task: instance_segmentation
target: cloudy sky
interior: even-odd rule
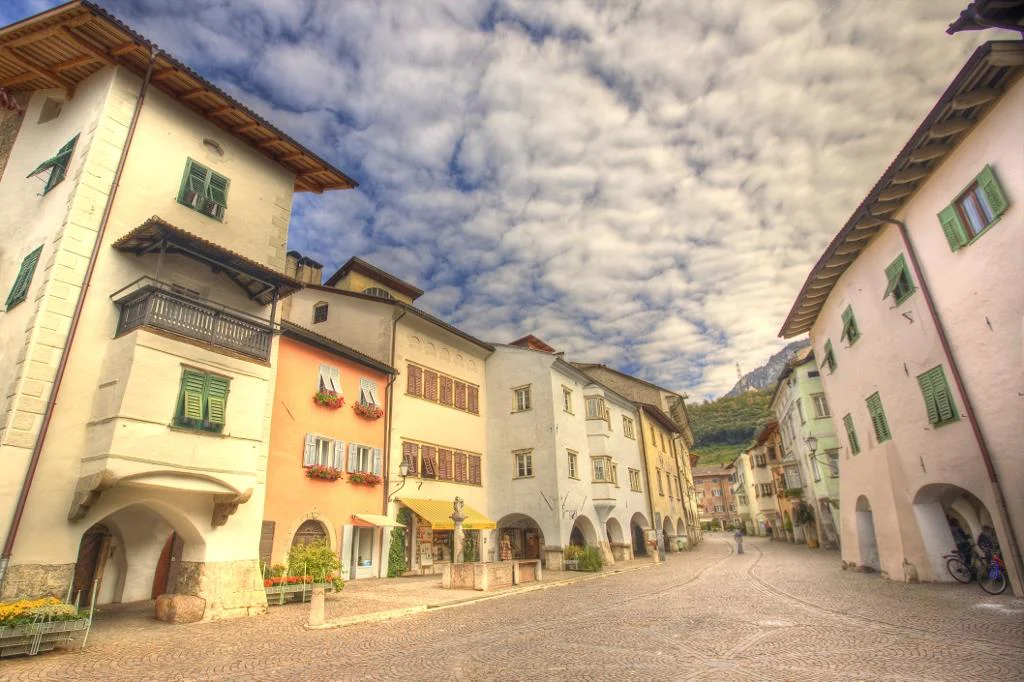
[[[825,246],[904,143],[975,46],[996,33],[944,34],[967,0],[535,0],[181,0],[99,0],[103,6],[359,180],[359,190],[301,197],[296,203],[289,246],[326,263],[328,272],[355,254],[426,289],[418,304],[476,336],[503,343],[532,332],[576,360],[603,362],[699,398],[721,394],[736,381],[735,365],[752,370],[785,343],[775,336],[803,280]],[[0,3],[3,24],[59,3],[17,0]]]

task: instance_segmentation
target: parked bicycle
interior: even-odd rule
[[[990,558],[981,568],[977,573],[977,578],[980,586],[987,594],[997,595],[1002,593],[1006,590],[1008,581],[1005,564],[998,552],[993,552]]]
[[[948,571],[955,580],[965,584],[969,583],[977,578],[979,566],[979,558],[973,551],[967,552],[956,551],[954,553],[943,555],[943,558],[947,560],[946,565]]]

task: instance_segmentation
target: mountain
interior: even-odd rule
[[[688,411],[695,440],[693,453],[699,456],[699,466],[729,462],[749,445],[758,426],[770,417],[769,404],[772,393],[769,388],[744,391],[735,396],[724,396],[713,401],[689,406]]]
[[[737,396],[752,389],[756,390],[769,388],[773,386],[778,376],[791,356],[797,351],[810,345],[809,339],[803,339],[789,344],[779,352],[771,356],[767,363],[745,374],[724,397],[728,398]]]

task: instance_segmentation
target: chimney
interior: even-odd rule
[[[306,284],[320,285],[322,282],[322,275],[323,265],[320,263],[310,258],[302,256],[298,251],[288,251],[286,259],[286,274]]]

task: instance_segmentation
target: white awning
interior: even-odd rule
[[[389,519],[387,516],[370,514],[354,514],[352,517],[355,525],[359,526],[388,527],[406,527],[396,520]]]

